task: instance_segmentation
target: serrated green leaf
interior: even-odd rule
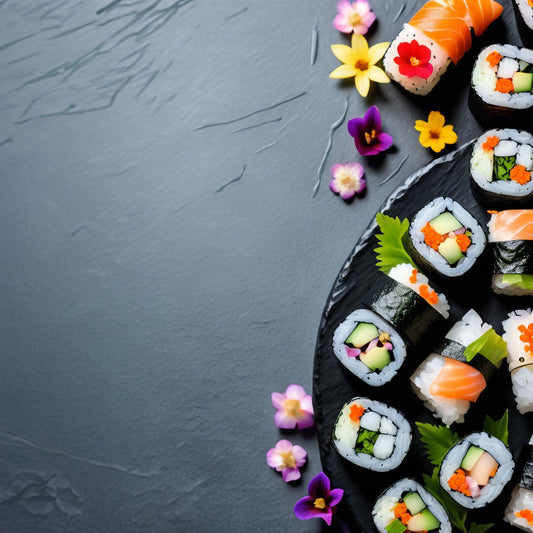
[[[376,221],[380,229],[381,233],[376,235],[379,245],[375,250],[377,257],[377,267],[383,272],[387,274],[394,266],[405,263],[409,263],[415,266],[410,256],[405,249],[402,240],[409,227],[409,221],[406,219],[401,220],[397,217],[394,218],[379,212],[376,215]]]
[[[421,436],[421,440],[423,443],[430,461],[434,466],[439,466],[444,458],[449,449],[459,441],[459,436],[449,428],[441,425],[434,425],[427,423],[415,422],[418,428]]]
[[[493,420],[489,415],[486,415],[483,426],[484,431],[488,433],[501,440],[508,447],[508,412],[507,408],[501,418],[497,420]]]

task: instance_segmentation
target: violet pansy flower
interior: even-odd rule
[[[294,508],[294,512],[297,518],[304,520],[314,518],[321,518],[330,526],[336,505],[340,502],[344,494],[344,490],[339,488],[330,490],[330,479],[322,472],[321,472],[311,479],[308,486],[308,495],[297,501]]]
[[[353,3],[347,0],[340,0],[337,4],[337,14],[333,22],[333,26],[338,30],[346,34],[355,33],[361,35],[366,34],[377,17],[371,10],[370,3],[366,0],[355,0]]]
[[[388,134],[382,131],[382,124],[381,115],[376,105],[370,107],[362,118],[356,118],[349,120],[347,126],[349,134],[354,138],[355,145],[357,150],[361,155],[366,156],[375,155],[390,148],[393,143],[392,137]]]
[[[344,164],[336,164],[332,165],[331,170],[333,178],[329,184],[330,189],[335,193],[340,195],[345,200],[349,200],[356,194],[360,194],[366,189],[366,181],[363,177],[364,173],[364,169],[360,163],[346,163]]]
[[[271,396],[273,406],[278,410],[274,416],[275,422],[277,427],[283,429],[293,429],[296,427],[303,429],[313,426],[314,422],[314,414],[311,396],[306,394],[305,390],[301,386],[294,384],[290,384],[287,388],[285,393],[274,392]]]
[[[267,462],[269,466],[276,469],[276,471],[281,472],[283,480],[286,482],[294,481],[300,479],[301,475],[299,468],[305,464],[307,457],[306,451],[300,445],[294,445],[289,441],[284,439],[277,442],[275,447],[270,449],[266,455]]]

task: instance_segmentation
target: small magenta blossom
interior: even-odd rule
[[[313,426],[314,422],[314,414],[311,396],[306,394],[305,390],[301,386],[294,384],[290,384],[287,388],[285,393],[274,392],[271,396],[273,406],[278,410],[274,416],[275,422],[277,427],[283,429],[293,429],[296,427],[303,429]]]
[[[356,0],[353,3],[347,0],[340,0],[337,4],[337,14],[333,22],[333,26],[338,30],[346,34],[354,33],[362,35],[366,34],[377,17],[371,10],[370,3],[366,0]]]
[[[346,163],[344,164],[334,164],[331,168],[333,178],[329,184],[330,189],[335,193],[340,195],[345,200],[351,199],[356,193],[361,194],[365,189],[366,185],[366,181],[363,177],[364,173],[364,169],[360,163]]]
[[[275,447],[270,449],[266,455],[267,462],[269,466],[276,469],[276,471],[281,472],[283,480],[286,482],[294,481],[300,479],[301,475],[299,468],[305,464],[307,457],[305,449],[298,445],[294,445],[289,441],[284,439],[277,442]]]
[[[294,512],[297,518],[304,520],[314,518],[321,518],[326,522],[328,526],[331,525],[332,517],[336,506],[341,500],[344,494],[344,490],[339,488],[330,490],[330,479],[322,472],[321,472],[311,479],[308,486],[308,495],[297,501],[294,508]]]
[[[357,151],[364,156],[375,155],[390,148],[393,143],[393,138],[388,134],[382,131],[382,121],[380,112],[377,106],[374,105],[370,107],[362,118],[355,118],[348,121],[347,127],[349,134],[353,137]]]

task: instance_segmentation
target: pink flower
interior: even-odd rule
[[[419,44],[415,39],[410,42],[403,42],[399,43],[397,48],[398,56],[394,57],[394,62],[398,65],[400,74],[409,78],[417,76],[425,79],[429,78],[433,71],[433,65],[429,62],[431,58],[431,52],[428,47]]]
[[[368,30],[375,20],[376,16],[371,10],[370,3],[366,0],[357,0],[352,3],[347,0],[340,0],[337,4],[337,9],[338,13],[333,22],[333,26],[338,30],[344,33],[355,33],[361,35],[367,34]]]
[[[282,473],[282,477],[285,482],[289,482],[299,479],[301,476],[299,468],[305,464],[307,456],[306,452],[300,445],[293,445],[289,440],[279,440],[275,447],[269,450],[266,455],[268,465],[277,471]]]
[[[345,164],[334,164],[331,168],[333,178],[329,184],[330,189],[335,193],[340,195],[345,200],[351,199],[356,193],[359,194],[363,192],[366,186],[366,182],[363,177],[364,173],[364,169],[360,163],[347,163]]]
[[[311,396],[306,394],[305,390],[299,385],[292,384],[287,387],[285,394],[276,392],[272,393],[271,397],[273,405],[277,410],[274,416],[275,422],[277,427],[283,429],[293,429],[297,426],[299,430],[310,427],[314,424],[314,414]]]

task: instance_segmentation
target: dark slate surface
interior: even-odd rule
[[[128,1],[0,0],[0,349],[0,533],[89,532],[322,531],[321,520],[302,522],[293,517],[293,503],[305,494],[308,480],[322,468],[314,431],[281,433],[274,425],[270,394],[296,382],[311,392],[315,342],[323,308],[339,269],[380,205],[411,174],[437,157],[419,144],[413,121],[438,108],[455,127],[461,146],[483,131],[467,109],[468,75],[475,56],[470,52],[428,98],[406,96],[396,85],[374,85],[367,99],[360,98],[352,83],[327,78],[338,63],[329,45],[348,41],[332,25],[336,2],[209,0]],[[381,107],[384,127],[397,141],[385,156],[365,159],[358,155],[346,130],[347,119],[362,115],[372,103]],[[265,452],[283,436],[307,448],[310,457],[301,482],[289,486],[265,463]],[[331,163],[362,161],[368,181],[367,195],[347,205],[327,188]],[[370,44],[391,40],[423,1],[373,0],[378,20],[368,37]],[[510,1],[503,0],[505,15],[476,45],[503,40],[519,44]]]

